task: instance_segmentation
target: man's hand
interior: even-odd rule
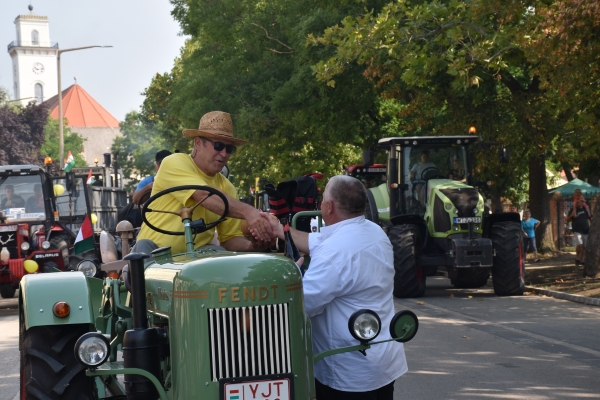
[[[256,211],[247,216],[246,219],[249,228],[252,233],[254,238],[258,243],[262,242],[271,243],[272,239],[277,238],[276,232],[273,228],[271,223],[272,219],[268,214],[255,210]],[[266,218],[262,215],[265,214]]]

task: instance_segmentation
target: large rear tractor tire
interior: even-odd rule
[[[420,243],[418,229],[415,225],[405,224],[407,225],[398,225],[391,227],[388,235],[393,247],[395,276],[394,277],[394,296],[400,298],[411,298],[420,297],[424,295],[426,287],[426,278],[422,267],[418,267],[417,260],[418,244]]]
[[[497,296],[507,296],[522,295],[524,292],[524,262],[522,254],[522,246],[521,227],[518,222],[501,222],[493,225],[490,237],[492,241],[495,254],[493,261],[492,274],[494,291]]]
[[[92,399],[93,385],[93,379],[85,375],[85,367],[76,360],[74,354],[74,345],[78,338],[89,330],[87,325],[38,326],[25,330],[24,321],[21,314],[20,329],[21,395],[20,400],[83,400]]]
[[[0,284],[0,296],[7,299],[12,298],[14,297],[16,290],[17,289],[10,284],[6,283],[3,284]]]
[[[456,288],[462,288],[466,289],[471,288],[479,288],[487,284],[490,274],[490,268],[461,268],[456,271],[453,283]]]

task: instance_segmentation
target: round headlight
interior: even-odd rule
[[[348,322],[348,327],[351,334],[354,338],[362,342],[370,341],[376,338],[380,331],[381,327],[381,321],[378,315],[373,310],[363,309],[353,313]]]
[[[459,212],[458,209],[455,209],[454,212],[456,214],[460,213]]]
[[[104,363],[108,358],[110,354],[110,344],[108,339],[102,334],[95,332],[90,332],[81,336],[76,343],[74,349],[76,359],[82,364],[88,367],[95,367]]]
[[[41,247],[42,245],[42,249],[47,250],[49,249],[51,245],[49,241],[43,241]]]
[[[21,247],[20,245],[22,251],[28,251],[30,247],[30,246],[29,242],[25,241],[21,243]]]
[[[84,273],[84,275],[88,277],[94,277],[97,271],[97,267],[96,265],[93,261],[89,260],[82,260],[77,266],[77,270]]]
[[[450,211],[452,209],[453,205],[450,203],[446,203],[445,206],[444,206],[447,211]]]
[[[456,225],[454,225],[453,228],[456,232],[457,231],[459,230],[459,227]]]

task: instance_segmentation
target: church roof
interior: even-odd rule
[[[75,84],[63,90],[62,95],[63,117],[67,118],[67,126],[72,127],[104,127],[119,128],[119,121],[115,118],[105,109],[88,93],[79,84]],[[58,94],[44,102],[49,108],[51,117],[58,120]]]

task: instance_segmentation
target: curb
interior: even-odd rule
[[[571,294],[557,291],[545,289],[541,289],[533,286],[525,286],[525,290],[531,291],[537,294],[541,294],[559,299],[571,301],[588,305],[600,306],[600,298],[594,298],[578,295]]]

